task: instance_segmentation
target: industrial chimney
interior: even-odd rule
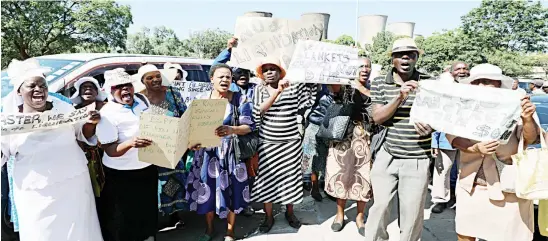
[[[359,24],[359,36],[358,40],[360,44],[363,48],[367,44],[373,44],[373,38],[380,32],[384,31],[385,29],[387,18],[389,16],[383,15],[363,15],[365,16],[360,16],[358,20]]]
[[[328,39],[328,28],[330,16],[330,14],[324,13],[305,13],[301,15],[301,20],[314,20],[318,21],[318,20],[323,22],[324,28],[322,36],[322,39]]]
[[[406,36],[412,38],[413,38],[414,29],[415,23],[413,22],[396,22],[392,23],[389,23],[386,28],[386,31],[390,32],[397,36]]]
[[[268,12],[258,11],[252,11],[244,13],[244,16],[249,17],[267,17],[271,18],[272,17],[272,13]]]

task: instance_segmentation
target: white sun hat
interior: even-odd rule
[[[512,89],[513,82],[514,80],[510,77],[504,75],[501,68],[495,65],[486,63],[484,64],[480,64],[473,67],[470,71],[470,76],[460,82],[464,84],[469,84],[476,80],[480,79],[484,79],[497,80],[501,82],[501,88],[506,89]]]
[[[188,76],[188,72],[184,70],[181,66],[182,65],[177,64],[173,64],[173,63],[168,62],[164,64],[163,68],[166,69],[173,69],[180,70],[182,73],[181,80],[186,80],[187,76]]]
[[[393,53],[402,52],[414,51],[417,52],[421,55],[424,54],[424,51],[418,48],[414,40],[410,38],[401,38],[394,41],[392,49],[389,53],[390,57]]]
[[[109,95],[103,91],[100,87],[99,83],[98,82],[95,78],[91,77],[82,77],[84,78],[80,78],[74,85],[75,90],[76,88],[76,92],[72,95],[71,99],[72,103],[77,104],[75,105],[81,104],[82,100],[80,96],[80,88],[83,83],[87,82],[91,82],[96,86],[98,93],[97,97],[96,95],[96,100],[99,101],[105,101]]]
[[[7,70],[7,74],[10,79],[10,83],[14,86],[14,91],[18,91],[18,90],[26,79],[34,77],[41,77],[45,79],[45,75],[51,71],[51,69],[47,67],[41,66],[40,65],[38,60],[34,58],[30,58],[23,61],[20,61],[14,58],[8,66]]]
[[[140,92],[146,89],[145,85],[143,83],[142,79],[144,75],[148,73],[157,71],[160,72],[160,73],[162,77],[162,81],[161,85],[164,86],[170,86],[173,81],[176,77],[177,71],[176,69],[159,69],[154,65],[151,64],[147,64],[140,67],[137,74],[133,75],[135,92]]]

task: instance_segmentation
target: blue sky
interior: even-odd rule
[[[302,13],[315,12],[323,12],[331,14],[329,26],[328,39],[334,39],[343,34],[355,36],[356,0],[327,0],[305,1],[301,0],[291,1],[287,0],[275,1],[270,0],[240,1],[217,0],[183,1],[144,1],[119,1],[120,3],[130,5],[132,10],[134,24],[130,26],[129,33],[133,33],[144,27],[165,26],[174,30],[180,38],[186,38],[191,31],[198,31],[210,28],[219,28],[233,33],[236,18],[248,11],[265,11],[273,13],[273,17],[298,19]],[[448,1],[444,0],[432,1],[413,1],[405,0],[393,1],[385,0],[379,1],[359,0],[359,15],[376,14],[388,15],[388,22],[415,22],[415,34],[430,35],[434,32],[457,27],[460,23],[460,18],[473,8],[479,6],[480,1]]]

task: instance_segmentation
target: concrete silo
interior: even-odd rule
[[[322,39],[328,39],[328,27],[330,18],[330,14],[324,13],[305,13],[301,15],[301,20],[318,20],[322,22],[323,22],[324,28],[322,36]]]
[[[377,34],[385,30],[386,23],[388,16],[384,15],[365,15],[358,18],[359,28],[359,36],[358,41],[362,47],[368,44],[373,44],[373,37],[376,37]]]
[[[270,17],[270,18],[272,17],[272,13],[268,12],[256,11],[252,11],[244,13],[244,16],[249,17]]]
[[[396,22],[392,23],[389,23],[386,28],[386,31],[393,33],[394,35],[401,36],[407,36],[413,38],[414,29],[415,23],[413,22]]]
[[[416,39],[418,37],[425,37],[423,35],[419,34],[414,34],[413,39]]]

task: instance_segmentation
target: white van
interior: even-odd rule
[[[130,74],[135,74],[142,65],[147,64],[153,64],[162,69],[164,63],[169,62],[176,64],[180,64],[182,68],[188,72],[187,80],[192,81],[205,82],[209,82],[208,72],[214,60],[211,60],[177,57],[131,54],[107,54],[99,53],[95,54],[85,53],[81,54],[62,54],[42,56],[37,58],[41,65],[51,68],[51,72],[47,75],[46,79],[49,87],[49,92],[54,92],[69,97],[75,92],[73,85],[79,78],[90,76],[96,78],[102,86],[104,82],[103,74],[107,70],[111,70],[117,68],[124,68]],[[4,69],[1,73],[1,97],[3,98],[11,92],[13,87],[10,83],[7,73]]]

